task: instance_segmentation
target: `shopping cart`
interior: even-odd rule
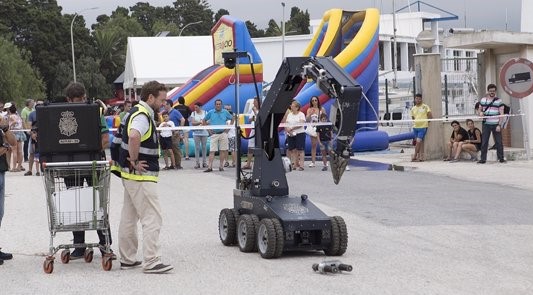
[[[61,253],[61,262],[67,264],[70,259],[70,248],[85,248],[84,259],[89,264],[93,258],[93,247],[99,248],[103,251],[102,266],[104,270],[109,271],[112,267],[112,254],[110,247],[108,210],[109,212],[109,195],[110,165],[109,161],[84,161],[82,162],[60,162],[43,164],[44,172],[44,183],[46,192],[50,237],[49,255],[45,259],[43,266],[45,273],[53,273],[55,255],[59,250],[64,249]],[[54,238],[57,232],[87,231],[88,230],[103,230],[105,234],[105,246],[97,243],[69,244],[62,244],[54,246]]]

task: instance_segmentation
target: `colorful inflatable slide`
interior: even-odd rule
[[[352,12],[339,9],[333,9],[326,11],[315,35],[305,51],[303,56],[332,56],[336,62],[348,72],[362,87],[367,100],[363,98],[360,106],[359,121],[374,121],[379,119],[378,101],[379,97],[378,91],[379,41],[379,13],[377,9],[372,8],[362,11]],[[353,147],[355,151],[370,150],[379,150],[388,148],[388,137],[385,132],[375,131],[368,131],[368,129],[377,130],[377,124],[360,124],[356,127],[363,132],[357,132]],[[328,112],[333,101],[316,87],[313,81],[302,84],[302,89],[298,94],[295,99],[301,103],[303,112],[308,109],[311,96],[318,96],[321,103]]]
[[[214,109],[214,103],[216,99],[221,99],[224,104],[230,104],[234,110],[236,109],[235,96],[235,70],[226,68],[221,53],[235,50],[248,52],[251,58],[239,58],[239,77],[240,86],[239,90],[240,102],[239,100],[240,111],[242,111],[247,99],[255,97],[256,93],[255,84],[260,95],[262,91],[263,73],[263,67],[261,59],[254,45],[244,22],[233,18],[230,16],[223,16],[211,30],[213,42],[213,65],[203,70],[192,78],[182,86],[171,90],[168,94],[168,98],[173,100],[176,104],[179,96],[183,96],[187,105],[191,105],[197,102],[201,102],[206,110]],[[253,70],[257,81],[254,81],[252,73],[251,63],[253,63]]]

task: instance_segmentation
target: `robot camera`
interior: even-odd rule
[[[237,62],[237,58],[243,57],[247,57],[247,52],[239,51],[234,51],[232,52],[224,52],[223,51],[222,56],[224,60],[224,66],[229,69],[231,69],[235,68]]]

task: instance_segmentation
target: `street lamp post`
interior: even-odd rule
[[[184,31],[184,29],[191,25],[193,25],[198,24],[203,22],[201,21],[197,21],[195,22],[189,23],[182,27],[180,31],[178,36],[181,36],[183,31]]]
[[[73,25],[76,18],[80,13],[90,10],[98,9],[98,7],[92,7],[94,8],[89,8],[79,11],[75,13],[73,18],[71,22],[70,30],[71,38],[71,44],[72,58],[73,78],[74,82],[76,82],[76,78],[75,59],[74,45],[73,32]]]
[[[282,61],[284,60],[285,52],[285,3],[283,2],[281,2],[282,8],[282,44]]]

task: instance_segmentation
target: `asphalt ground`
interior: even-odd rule
[[[510,161],[505,164],[489,162],[485,166],[469,162],[450,163],[438,161],[415,163],[409,161],[410,150],[356,154],[351,163],[351,171],[346,171],[339,185],[334,184],[330,172],[320,171],[321,166],[287,174],[291,195],[305,194],[328,215],[341,215],[347,223],[349,240],[347,252],[341,257],[327,257],[321,252],[286,253],[279,259],[263,260],[258,253],[241,253],[237,247],[224,247],[218,238],[218,218],[221,208],[232,208],[232,190],[235,185],[235,170],[231,167],[220,173],[216,162],[212,174],[193,169],[194,161],[183,161],[184,170],[162,172],[158,187],[164,222],[161,237],[163,261],[174,265],[174,271],[163,275],[144,274],[141,269],[121,270],[116,260],[111,271],[102,271],[99,252],[91,264],[79,259],[63,265],[57,253],[53,274],[44,274],[42,266],[49,244],[46,198],[42,178],[34,176],[22,176],[23,172],[6,174],[6,208],[0,236],[0,245],[5,251],[14,253],[14,259],[0,266],[1,294],[319,294],[533,294],[533,165],[531,161]],[[116,243],[123,191],[119,178],[111,177],[111,230]],[[353,266],[353,271],[326,275],[315,273],[310,266],[327,259],[338,259]],[[71,243],[71,233],[58,233],[54,244]],[[87,242],[98,241],[95,232],[87,232]],[[118,253],[118,245],[112,246]]]

